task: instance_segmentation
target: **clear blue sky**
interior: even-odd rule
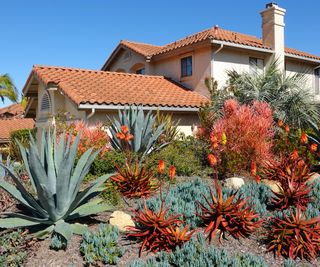
[[[161,45],[174,41],[185,36],[202,30],[211,27],[216,24],[223,28],[261,37],[261,20],[259,12],[264,8],[268,0],[239,0],[235,1],[199,0],[164,0],[158,1],[144,0],[136,1],[124,0],[120,1],[96,0],[50,0],[0,0],[1,17],[0,22],[1,39],[0,44],[0,74],[9,73],[20,91],[21,90],[31,70],[33,64],[40,64],[95,69],[99,69],[121,39],[126,39]],[[301,50],[320,55],[320,0],[301,1],[295,0],[278,0],[278,5],[288,10],[285,18],[286,28],[286,45]]]

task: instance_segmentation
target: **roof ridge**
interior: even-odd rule
[[[159,48],[164,47],[161,45],[156,45],[147,43],[134,41],[129,40],[125,40],[123,39],[119,41],[121,42],[120,43],[126,42],[129,43],[136,44],[153,46]]]
[[[34,64],[33,69],[40,68],[44,69],[45,68],[59,70],[57,69],[74,71],[87,72],[91,72],[99,74],[105,74],[118,75],[131,76],[135,76],[143,78],[160,78],[164,79],[166,77],[159,75],[148,75],[131,73],[127,73],[110,71],[95,70],[82,68],[65,67],[61,66],[57,66],[41,65],[35,65]]]

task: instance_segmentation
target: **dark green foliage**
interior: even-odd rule
[[[14,160],[22,162],[22,158],[21,156],[19,147],[17,141],[21,143],[24,147],[28,148],[29,147],[30,135],[31,134],[34,138],[36,134],[36,129],[31,129],[33,130],[27,129],[22,129],[20,130],[14,131],[10,133],[10,140],[9,151],[10,157]]]
[[[67,240],[61,235],[57,233],[54,233],[52,236],[51,241],[50,248],[56,250],[66,249],[66,248],[68,244],[68,240]]]
[[[267,267],[267,265],[262,257],[249,254],[241,254],[235,253],[231,255],[222,249],[218,249],[211,245],[208,246],[203,235],[199,234],[196,238],[190,239],[192,240],[181,247],[183,248],[177,248],[173,253],[161,252],[154,257],[149,258],[146,262],[139,260],[133,262],[129,267],[163,267],[167,266],[192,267],[228,267],[232,266],[251,267]]]
[[[157,153],[155,153],[149,158],[148,162],[151,167],[157,166],[159,159],[164,160],[165,164],[168,166],[172,165],[176,167],[176,174],[179,176],[187,176],[198,175],[203,174],[203,172],[211,173],[212,169],[208,169],[207,160],[207,152],[205,148],[205,144],[203,142],[192,137],[188,137],[183,140],[175,141]]]
[[[102,157],[98,156],[93,163],[90,169],[90,174],[96,177],[96,176],[100,176],[102,175],[116,172],[116,168],[115,167],[114,162],[120,166],[122,166],[125,158],[125,154],[122,152],[118,152],[113,150],[109,152],[108,152],[103,156]]]
[[[83,240],[80,246],[80,250],[83,256],[85,261],[89,264],[96,264],[99,262],[106,264],[110,264],[114,265],[118,263],[119,258],[123,256],[125,250],[118,245],[119,233],[118,229],[114,226],[107,224],[99,224],[99,231],[95,232],[88,231],[83,234]]]
[[[105,185],[105,188],[100,195],[105,201],[115,207],[119,207],[123,206],[124,202],[122,197],[120,193],[119,193],[114,184],[113,181],[109,180]]]
[[[0,237],[0,266],[13,266],[22,266],[27,257],[26,246],[26,242],[25,235],[21,233],[23,232],[20,230],[16,231],[1,235]]]

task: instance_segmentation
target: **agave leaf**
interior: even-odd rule
[[[46,141],[47,143],[45,151],[46,152],[47,168],[47,175],[48,179],[47,186],[48,191],[51,192],[52,195],[56,194],[56,179],[57,181],[56,174],[54,160],[53,143],[54,143],[52,139],[50,131],[49,130]],[[54,134],[53,138],[56,139],[56,137]]]
[[[8,214],[4,214],[5,218],[0,218],[0,228],[17,228],[30,226],[39,225],[47,222],[47,220],[43,219],[39,219],[35,217],[31,217],[24,215],[15,213],[12,213]]]
[[[88,226],[83,224],[75,223],[74,224],[70,224],[70,226],[74,234],[81,235],[86,231],[88,230]]]
[[[91,201],[80,206],[72,212],[70,214],[67,219],[70,220],[82,217],[85,217],[90,215],[95,214],[106,211],[108,210],[109,212],[112,208],[112,206],[106,203],[101,203],[101,200],[94,200],[96,201]]]
[[[16,185],[18,189],[21,193],[26,201],[28,202],[30,206],[34,207],[35,210],[37,210],[37,214],[38,213],[45,218],[49,217],[48,216],[47,212],[42,208],[34,198],[24,187],[16,176],[11,170],[1,163],[0,162],[0,166],[6,169],[10,177],[12,178]]]
[[[55,223],[54,232],[55,232],[61,235],[68,241],[70,240],[73,234],[73,232],[72,228],[70,224],[65,222],[64,220],[59,220],[59,221]]]

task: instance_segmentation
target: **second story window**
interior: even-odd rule
[[[192,75],[192,71],[193,73],[192,66],[192,56],[187,56],[189,57],[185,57],[181,59],[181,77],[193,76]]]
[[[141,68],[141,69],[136,70],[136,74],[139,74],[144,75],[145,73],[145,68]]]
[[[318,68],[314,70],[315,78],[315,95],[319,95],[320,93],[320,68]]]
[[[262,59],[251,57],[249,57],[249,62],[250,72],[254,73],[258,72],[263,71],[264,65],[264,60]]]

